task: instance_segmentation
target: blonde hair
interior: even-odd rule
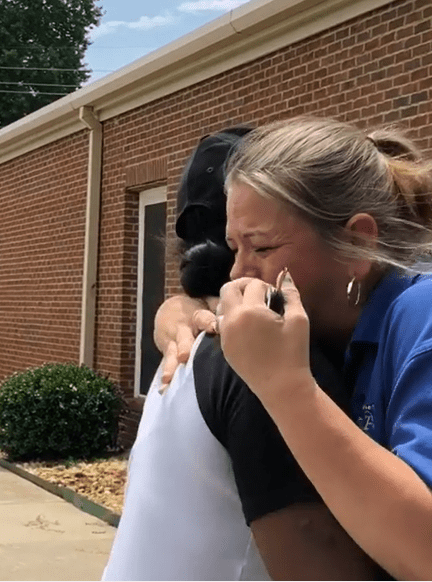
[[[296,208],[310,223],[327,243],[348,256],[365,257],[384,267],[393,266],[406,269],[432,252],[432,163],[423,159],[421,153],[403,133],[394,129],[380,129],[367,134],[354,126],[334,120],[309,117],[298,117],[257,128],[245,137],[229,161],[226,184],[228,189],[234,181],[240,181],[252,187],[259,194]],[[378,227],[378,239],[376,248],[347,242],[342,235],[347,221],[357,213],[368,213],[375,219]]]

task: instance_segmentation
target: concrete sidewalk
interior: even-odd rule
[[[71,504],[0,466],[0,580],[4,581],[11,580],[34,581],[55,580],[64,581],[68,580],[85,581],[100,580],[104,568],[106,564],[116,529],[95,517],[79,510]]]

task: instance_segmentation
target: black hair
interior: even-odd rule
[[[245,126],[235,126],[214,134],[204,136],[200,141],[190,157],[185,167],[177,195],[178,207],[178,216],[176,222],[176,232],[181,241],[179,245],[180,257],[180,281],[184,290],[189,296],[197,298],[219,295],[220,287],[229,280],[230,271],[234,262],[234,254],[228,247],[225,241],[226,213],[226,197],[224,188],[226,164],[239,142],[253,128]]]
[[[234,253],[227,245],[207,239],[203,242],[191,246],[182,252],[180,266],[180,281],[184,290],[190,297],[199,298],[207,296],[218,296],[221,286],[229,280],[230,271],[234,262]]]

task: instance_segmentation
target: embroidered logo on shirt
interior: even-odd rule
[[[358,417],[357,422],[358,426],[364,431],[367,432],[370,430],[375,428],[374,414],[375,404],[364,404],[362,407],[362,415]]]

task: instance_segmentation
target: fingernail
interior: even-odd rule
[[[208,333],[213,334],[217,334],[217,321],[213,321],[210,325],[208,331]]]
[[[220,320],[222,317],[223,316],[219,316],[211,323],[210,327],[211,331],[208,333],[214,333],[212,334],[219,335],[220,333]]]
[[[284,280],[285,277],[288,272],[288,269],[285,267],[278,275],[276,281],[276,291],[280,291],[282,287]]]
[[[293,284],[293,280],[287,269],[286,268],[283,272],[283,276],[281,272],[281,278],[280,287],[282,288],[288,286],[292,286]]]

